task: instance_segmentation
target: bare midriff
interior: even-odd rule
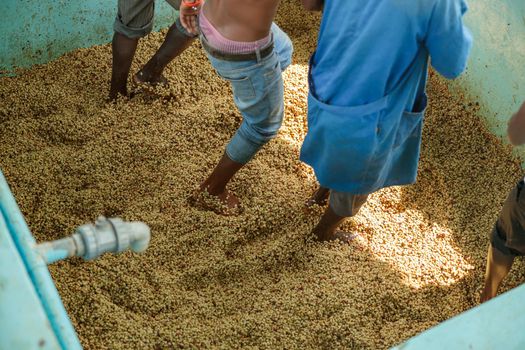
[[[203,34],[210,46],[223,53],[238,54],[252,53],[261,48],[267,46],[271,39],[270,35],[268,35],[264,38],[256,41],[244,42],[231,40],[223,36],[209,21],[204,13],[201,13],[199,17],[199,23],[201,34]]]
[[[254,42],[265,38],[269,35],[272,22],[276,12],[280,0],[207,0],[203,7],[203,11],[208,20],[213,26],[223,37],[233,41],[244,42]]]

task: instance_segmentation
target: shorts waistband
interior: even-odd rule
[[[261,48],[257,49],[251,53],[226,53],[216,49],[211,46],[210,45],[205,37],[201,34],[201,42],[203,47],[207,53],[216,58],[227,61],[252,61],[250,60],[258,61],[270,55],[273,51],[274,45],[273,40],[273,36],[269,43],[265,46]]]

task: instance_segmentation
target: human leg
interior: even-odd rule
[[[276,136],[281,125],[284,112],[284,97],[282,77],[278,59],[275,53],[271,53],[266,57],[262,57],[252,61],[229,61],[225,59],[219,59],[209,55],[209,59],[219,75],[231,83],[234,96],[234,101],[243,117],[242,124],[226,147],[225,153],[211,174],[201,185],[201,192],[205,191],[221,200],[223,204],[230,208],[239,204],[238,199],[230,192],[226,191],[226,185],[241,167],[251,160],[261,147]]]
[[[109,96],[110,100],[116,99],[118,95],[127,96],[127,80],[131,65],[139,39],[135,39],[129,38],[122,34],[115,32],[113,37],[112,46],[112,72]]]
[[[487,262],[484,286],[480,296],[480,301],[483,302],[487,301],[496,296],[502,281],[508,274],[512,266],[514,259],[514,255],[507,255],[495,248],[490,244],[487,255]]]
[[[166,84],[167,80],[163,77],[162,73],[165,68],[172,60],[183,52],[193,41],[195,37],[187,32],[181,25],[179,19],[177,19],[174,24],[170,27],[163,43],[158,50],[144,66],[134,77],[134,81],[137,83],[148,83],[153,85],[160,84]]]
[[[278,57],[274,52],[271,56],[258,63],[254,62],[254,66],[249,68],[242,68],[238,70],[218,70],[219,74],[231,83],[234,95],[234,101],[242,115],[243,120],[239,128],[226,147],[226,153],[234,160],[241,163],[247,163],[267,142],[276,137],[283,121],[284,113],[284,87]]]
[[[137,46],[139,38],[144,36],[151,31],[153,23],[153,18],[154,4],[153,0],[119,0],[118,5],[118,12],[114,24],[114,34],[112,44],[112,72],[109,96],[110,100],[116,99],[119,94],[127,97],[127,80],[132,62]]]
[[[240,203],[239,199],[231,192],[226,189],[226,186],[236,173],[242,168],[244,164],[236,162],[230,159],[226,153],[224,153],[221,159],[207,179],[200,185],[200,191],[216,197],[225,207],[226,211],[234,211],[239,207]]]
[[[327,204],[330,192],[330,189],[327,188],[322,186],[319,186],[316,190],[311,196],[305,203],[306,208],[308,209],[314,207],[315,205],[319,206],[323,206]]]
[[[351,233],[337,231],[337,229],[344,221],[347,217],[351,217],[357,214],[359,210],[366,201],[368,197],[368,194],[352,194],[335,191],[331,191],[329,206],[325,211],[319,222],[313,230],[313,232],[319,241],[331,241],[338,240],[347,243],[356,236]]]
[[[495,297],[502,282],[509,272],[515,257],[525,255],[525,200],[523,191],[524,183],[522,179],[508,195],[495,225],[490,235],[490,245],[487,255],[487,262],[484,286],[480,296],[480,301],[483,302]]]

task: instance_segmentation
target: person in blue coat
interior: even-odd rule
[[[301,0],[307,10],[323,10],[317,48],[310,60],[308,105],[308,131],[301,149],[300,159],[313,167],[320,186],[306,205],[329,203],[328,207],[313,232],[320,241],[336,240],[349,241],[354,235],[336,230],[346,218],[355,215],[371,193],[388,186],[412,184],[416,179],[420,148],[423,117],[428,102],[425,91],[429,59],[434,69],[446,78],[453,79],[464,71],[472,43],[472,36],[462,21],[468,5],[462,0],[369,0],[365,1],[331,0]]]

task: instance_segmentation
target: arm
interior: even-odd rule
[[[304,8],[309,11],[320,11],[323,9],[324,1],[325,0],[301,0]]]
[[[443,76],[448,79],[454,79],[464,71],[472,44],[472,37],[468,29],[463,22],[463,16],[467,10],[467,5],[465,0],[436,0],[431,13],[425,40],[425,45],[429,52],[432,66]]]
[[[510,143],[515,146],[525,144],[525,102],[524,102],[518,112],[514,114],[511,118],[508,123],[507,133]]]
[[[182,25],[189,33],[193,34],[197,34],[199,33],[197,21],[197,16],[204,2],[203,0],[183,0],[180,4],[179,14],[180,18],[180,21]]]

